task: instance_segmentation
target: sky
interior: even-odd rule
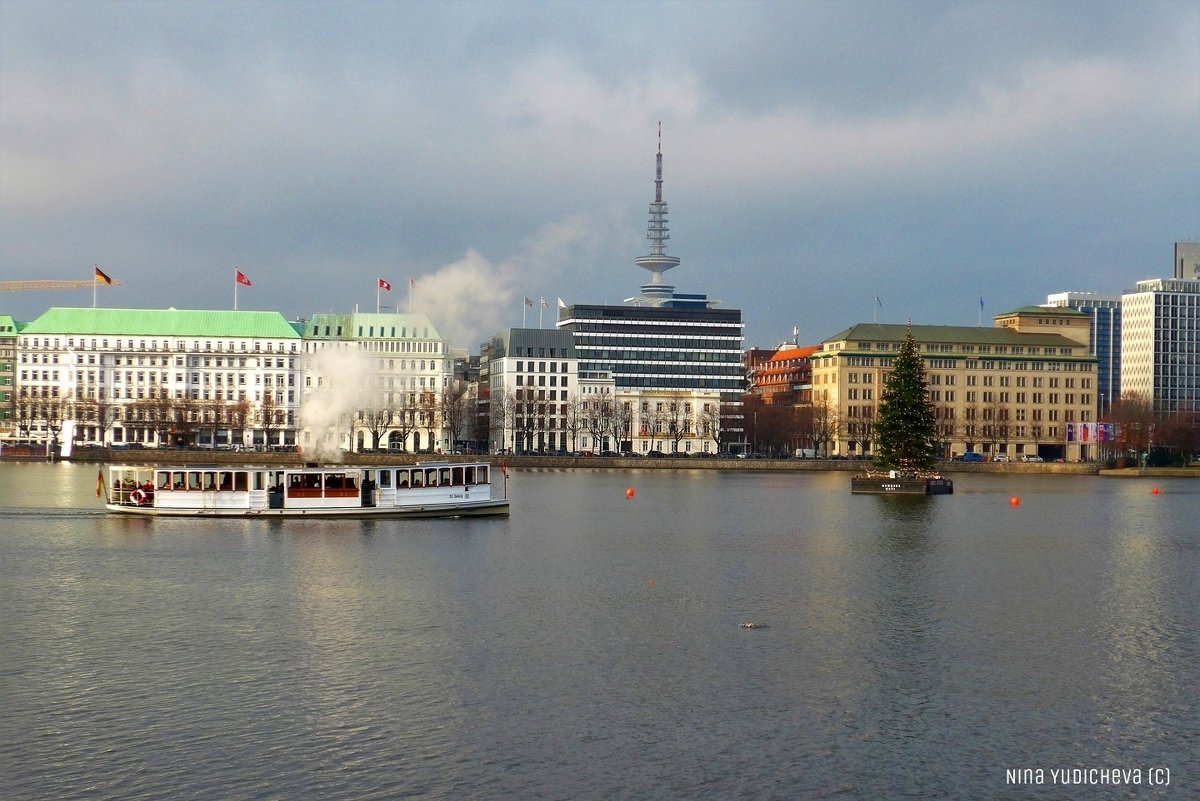
[[[326,312],[375,311],[376,303],[425,313],[454,347],[472,349],[506,326],[552,327],[557,300],[620,305],[649,278],[633,259],[650,251],[645,238],[660,123],[671,237],[666,252],[682,260],[663,280],[743,311],[747,347],[817,343],[858,322],[970,325],[1065,290],[1120,294],[1140,280],[1171,275],[1173,242],[1200,239],[1200,7],[1192,2],[531,2],[114,2],[1,0],[0,5],[0,280],[90,279],[95,265],[123,284],[97,292],[99,305],[121,308],[232,308],[237,268],[254,284],[237,290],[238,308],[280,311],[290,319]],[[28,321],[52,306],[91,306],[90,289],[0,293],[0,312]],[[551,307],[527,309],[525,296]]]

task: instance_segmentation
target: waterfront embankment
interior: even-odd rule
[[[484,461],[513,468],[580,469],[725,470],[791,472],[855,472],[863,470],[871,462],[858,460],[790,459],[757,459],[647,458],[495,455],[471,456],[400,453],[363,453],[345,452],[334,463],[352,465],[395,465],[437,460],[456,461]],[[113,450],[94,448],[75,449],[70,460],[74,462],[133,464],[155,463],[198,464],[263,464],[296,465],[312,461],[302,453],[286,452],[244,452],[221,450]],[[1052,462],[980,463],[944,462],[938,468],[946,473],[1071,475],[1120,474],[1200,477],[1200,468],[1162,468],[1162,473],[1102,470],[1096,463],[1056,463]]]

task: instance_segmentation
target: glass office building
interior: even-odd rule
[[[1098,412],[1102,419],[1112,404],[1119,400],[1121,392],[1121,297],[1082,292],[1066,292],[1047,296],[1046,307],[1068,307],[1087,315],[1090,320],[1090,352],[1097,360]]]

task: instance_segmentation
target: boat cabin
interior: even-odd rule
[[[360,467],[241,467],[203,466],[149,467],[110,466],[109,504],[122,506],[151,507],[157,510],[332,510],[357,508],[396,507],[490,498],[490,464],[436,462],[402,466]]]

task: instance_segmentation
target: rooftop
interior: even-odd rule
[[[243,311],[119,309],[54,307],[50,309],[24,327],[20,334],[97,335],[124,336],[187,336],[298,339],[299,335],[280,313],[267,311]]]

